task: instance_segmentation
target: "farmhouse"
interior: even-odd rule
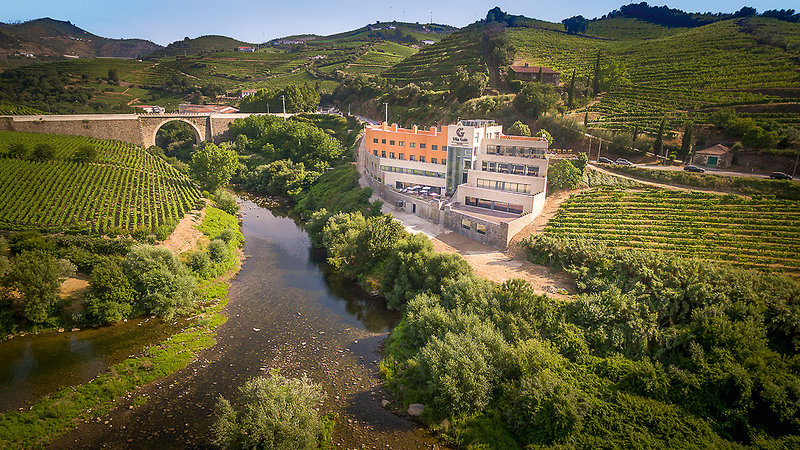
[[[432,45],[436,42],[435,41],[428,39],[421,41],[422,44],[427,45]]]
[[[481,242],[498,247],[503,247],[541,212],[545,201],[547,166],[546,152],[548,144],[546,139],[503,135],[502,126],[488,120],[461,120],[457,124],[439,128],[420,129],[416,127],[406,129],[384,123],[366,128],[365,139],[359,153],[359,169],[378,195],[394,206]]]
[[[245,89],[240,92],[240,98],[244,98],[251,95],[255,95],[259,90],[260,89]]]
[[[549,67],[539,66],[533,66],[528,63],[524,63],[523,65],[515,65],[509,66],[510,76],[511,74],[514,79],[532,81],[537,81],[549,84],[556,85],[560,84],[560,72],[554,70]]]
[[[240,47],[235,48],[235,51],[240,52],[255,52],[255,47],[244,46],[240,46]]]
[[[697,165],[701,165],[711,167],[725,168],[731,166],[733,157],[733,152],[727,147],[721,144],[717,144],[717,145],[695,152],[692,162]]]

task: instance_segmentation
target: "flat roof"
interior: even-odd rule
[[[522,216],[516,214],[471,206],[461,205],[463,206],[452,207],[451,210],[461,213],[465,215],[480,219],[497,224],[505,222],[510,222],[517,219]]]

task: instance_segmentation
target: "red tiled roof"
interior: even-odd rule
[[[720,155],[726,154],[730,152],[729,148],[721,144],[717,144],[717,145],[698,151],[697,154]]]
[[[540,66],[533,66],[527,65],[529,66],[519,65],[513,65],[508,68],[517,73],[537,73],[541,70],[543,74],[560,74],[560,72],[554,70],[548,67]]]

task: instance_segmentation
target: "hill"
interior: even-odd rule
[[[49,232],[77,229],[95,232],[107,231],[114,227],[131,230],[142,229],[152,230],[165,226],[171,229],[200,196],[200,192],[190,180],[162,159],[130,144],[108,140],[100,140],[81,137],[0,131],[0,230],[36,229]],[[95,163],[74,161],[76,151],[88,146],[94,148],[97,153]],[[31,154],[37,145],[50,145],[54,150],[52,157],[42,161],[31,159]],[[11,151],[13,144],[21,145],[27,155],[20,155]]]
[[[61,59],[66,55],[81,57],[103,57],[136,58],[150,53],[162,47],[150,41],[139,39],[111,39],[98,36],[88,32],[74,25],[68,21],[61,21],[48,18],[43,18],[26,22],[8,24],[0,22],[0,48],[2,52],[11,55],[19,53],[26,53],[34,55],[36,59]]]
[[[202,52],[232,52],[235,48],[245,46],[256,46],[256,44],[248,43],[224,36],[214,35],[205,35],[194,39],[186,38],[182,40],[171,43],[165,48],[161,48],[149,55],[150,57],[198,55]]]

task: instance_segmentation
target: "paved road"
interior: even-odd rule
[[[755,178],[768,179],[769,175],[758,173],[750,173],[733,171],[729,171],[711,168],[703,167],[706,171],[705,173],[726,176],[735,176]],[[684,171],[683,166],[662,165],[644,164],[635,164],[632,166],[647,169],[669,171]],[[794,181],[800,181],[800,177],[796,177]],[[597,164],[594,160],[591,164]]]

